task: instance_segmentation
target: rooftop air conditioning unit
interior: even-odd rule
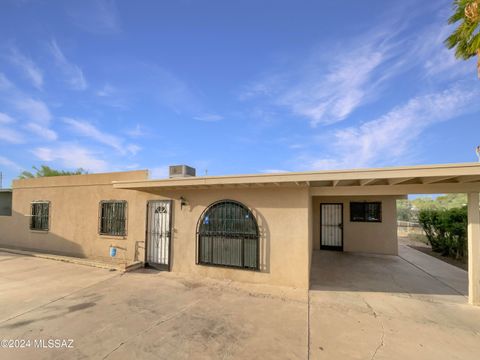
[[[169,178],[193,177],[196,176],[196,172],[195,168],[185,165],[174,165],[169,167]]]

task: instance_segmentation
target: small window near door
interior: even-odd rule
[[[31,203],[31,209],[30,228],[31,230],[42,231],[49,231],[49,207],[50,203],[47,201],[37,201]]]
[[[350,202],[350,221],[355,222],[381,222],[381,202]]]
[[[122,236],[126,236],[126,227],[127,201],[100,201],[99,222],[99,232],[101,235]]]

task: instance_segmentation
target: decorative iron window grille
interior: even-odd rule
[[[50,230],[49,229],[49,207],[50,203],[45,201],[37,201],[31,203],[31,207],[30,230],[46,231]]]
[[[127,212],[127,201],[100,201],[99,222],[99,232],[101,235],[126,236]]]
[[[350,202],[350,221],[355,222],[382,222],[382,213],[381,202]]]
[[[258,270],[259,268],[259,232],[257,222],[251,211],[245,206],[238,202],[230,200],[222,200],[211,205],[206,209],[200,218],[197,229],[198,243],[198,263],[204,264]]]

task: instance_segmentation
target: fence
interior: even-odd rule
[[[422,228],[420,224],[416,222],[402,221],[398,220],[400,221],[397,221],[397,227],[398,235],[401,236],[407,236],[410,234],[414,234],[425,235],[425,233]]]

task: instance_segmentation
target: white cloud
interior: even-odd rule
[[[0,111],[0,124],[9,124],[14,122],[14,119],[7,114],[5,113],[1,113]]]
[[[135,128],[125,131],[126,134],[131,137],[136,138],[148,135],[147,131],[144,130],[140,124],[136,124]]]
[[[27,117],[25,128],[39,136],[47,140],[52,141],[58,138],[57,133],[49,128],[52,118],[52,116],[48,107],[43,101],[37,100],[28,97],[20,96],[14,100],[15,107]]]
[[[29,79],[36,88],[41,89],[43,85],[43,73],[35,63],[28,57],[19,52],[17,48],[12,48],[9,58],[11,62],[20,68]]]
[[[64,117],[63,121],[70,126],[71,129],[78,135],[88,137],[98,142],[111,147],[124,155],[125,153],[136,154],[140,150],[139,146],[132,144],[124,145],[124,141],[119,137],[103,132],[96,127],[88,121],[80,120],[72,118]]]
[[[34,155],[39,159],[46,162],[58,162],[63,166],[67,168],[82,168],[94,172],[100,172],[105,171],[109,168],[107,162],[96,157],[96,155],[86,148],[73,144],[64,144],[57,147],[39,147],[34,150]]]
[[[400,30],[390,31],[376,29],[372,32],[343,43],[341,48],[332,48],[328,50],[314,51],[303,60],[295,64],[290,64],[288,68],[274,72],[262,80],[254,83],[246,88],[239,98],[244,100],[259,97],[266,97],[273,105],[288,109],[293,113],[309,120],[312,126],[335,123],[344,120],[357,109],[378,96],[381,84],[388,78],[396,74],[400,68],[396,64],[395,56],[399,54],[400,49],[395,38]]]
[[[96,92],[97,96],[102,97],[109,97],[116,93],[116,88],[111,85],[107,83],[101,89]]]
[[[20,144],[25,142],[23,135],[18,132],[18,131],[0,126],[0,140],[4,141],[8,143],[16,144]]]
[[[3,73],[0,73],[0,90],[5,90],[11,88],[13,85],[6,77]]]
[[[27,116],[29,121],[32,121],[46,126],[51,122],[52,116],[48,107],[43,101],[37,100],[24,96],[19,96],[14,100],[14,104],[17,109]]]
[[[47,127],[37,123],[32,122],[25,124],[25,128],[36,134],[40,137],[46,139],[44,140],[52,141],[57,140],[58,136],[56,132],[52,130]]]
[[[418,43],[418,47],[414,49],[416,57],[422,59],[424,69],[427,77],[435,77],[450,78],[470,73],[474,76],[476,69],[473,61],[464,61],[455,58],[455,52],[444,45],[444,41],[452,31],[453,27],[437,23],[428,28],[418,37],[423,40]]]
[[[335,131],[332,136],[327,136],[332,142],[328,145],[329,156],[318,159],[310,156],[303,159],[306,163],[308,168],[318,169],[351,168],[365,167],[396,163],[411,153],[412,148],[419,137],[427,128],[437,123],[453,119],[463,114],[480,109],[480,103],[476,102],[480,92],[453,87],[444,91],[415,97],[403,105],[395,108],[379,118],[374,120],[368,121],[360,125]]]
[[[216,122],[224,119],[224,117],[217,114],[207,113],[197,116],[195,116],[194,119],[196,120],[208,122]]]
[[[126,146],[126,150],[131,154],[134,155],[138,153],[141,149],[141,147],[137,145],[133,144],[129,144]]]
[[[67,82],[73,90],[85,90],[88,86],[87,82],[82,70],[76,65],[68,61],[58,45],[55,40],[52,40],[49,45],[50,50],[54,58],[57,65],[66,78]]]
[[[17,170],[22,170],[23,168],[19,165],[13,161],[12,161],[7,158],[0,155],[0,165],[4,166]]]
[[[52,115],[47,105],[42,101],[33,99],[29,97],[20,94],[20,95],[15,96],[13,102],[18,111],[19,111],[25,115],[26,119],[24,127],[40,137],[50,141],[56,140],[58,137],[55,131],[50,129],[50,124],[52,119]]]
[[[18,115],[24,128],[49,141],[56,140],[57,136],[56,132],[49,128],[53,117],[46,103],[40,100],[36,100],[21,92],[0,73],[0,90],[7,90],[7,89],[3,88],[1,83],[4,79],[8,89],[5,93],[4,98],[15,107],[19,114]],[[11,128],[7,133],[12,136],[11,142],[16,143],[24,142],[24,138],[21,134]],[[8,115],[0,112],[0,124],[12,123],[15,121]],[[7,132],[4,127],[4,133],[2,137],[5,138]]]

